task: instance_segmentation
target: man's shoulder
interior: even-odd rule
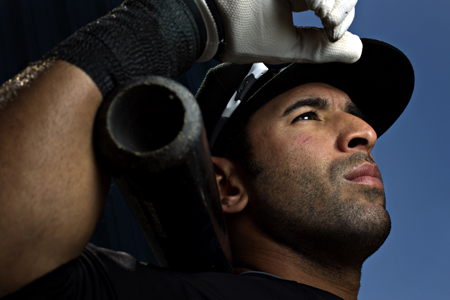
[[[191,273],[181,272],[159,267],[139,261],[129,254],[97,247],[93,245],[87,245],[79,257],[37,280],[7,299],[97,299],[142,299],[150,297],[154,299],[231,299],[235,300],[264,299],[301,299],[336,300],[340,298],[321,290],[302,284],[259,272],[250,272],[240,276],[228,273],[211,272]]]
[[[91,245],[86,248],[87,252],[93,253],[102,261],[116,288],[119,295],[123,293],[129,296],[130,289],[143,291],[147,294],[159,295],[173,299],[185,299],[188,293],[188,298],[211,299],[231,299],[235,300],[244,299],[304,299],[337,300],[341,298],[325,291],[309,286],[261,272],[248,272],[240,276],[228,273],[212,272],[186,273],[163,268],[140,262],[129,254],[100,248]]]
[[[201,273],[185,274],[185,279],[189,284],[194,285],[203,284],[211,293],[209,299],[284,299],[294,299],[299,300],[303,299],[314,300],[339,300],[340,298],[328,292],[303,284],[288,280],[269,274],[261,272],[249,272],[239,275],[220,273],[211,273]]]

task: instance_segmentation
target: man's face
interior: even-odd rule
[[[297,87],[282,94],[257,111],[251,118],[247,127],[253,160],[259,170],[249,191],[250,198],[248,208],[253,218],[270,238],[309,258],[331,264],[336,262],[360,264],[381,246],[390,232],[390,219],[385,207],[384,189],[379,172],[370,153],[376,141],[376,133],[361,117],[359,111],[344,92],[326,84],[320,83],[309,83]]]

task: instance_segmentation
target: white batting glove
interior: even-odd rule
[[[308,62],[317,63],[336,62],[353,63],[359,59],[362,51],[362,44],[358,36],[351,34],[347,30],[354,18],[354,6],[358,0],[215,0],[225,32],[225,48],[220,54],[221,61],[243,63],[263,62],[273,64],[289,62]],[[207,28],[208,39],[206,48],[199,61],[204,61],[212,58],[217,50],[218,35],[214,20],[204,0],[195,0],[200,9]],[[312,9],[322,21],[324,28],[298,27],[293,26],[292,12],[300,12]]]
[[[292,5],[294,12],[302,12],[308,10],[312,10],[321,20],[330,41],[334,42],[340,39],[345,33],[353,21],[355,13],[355,6],[358,0],[288,0]]]

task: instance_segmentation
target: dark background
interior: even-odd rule
[[[65,38],[84,25],[100,17],[121,4],[122,0],[0,0],[0,82],[4,82],[22,70],[31,62],[35,61]],[[99,246],[130,253],[141,261],[157,264],[147,243],[115,183],[113,182],[109,196],[92,238],[91,242]],[[177,80],[186,86],[195,94],[207,70],[218,62],[211,61],[206,63],[197,64],[187,73],[180,76]]]

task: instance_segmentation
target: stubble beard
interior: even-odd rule
[[[325,173],[319,166],[311,167],[294,168],[287,166],[268,167],[259,165],[258,172],[254,181],[255,204],[251,208],[255,210],[254,216],[261,227],[273,240],[289,248],[295,253],[321,264],[330,266],[343,265],[358,267],[383,244],[389,234],[391,226],[390,218],[384,206],[385,200],[384,189],[361,185],[351,186],[343,178],[343,174],[350,168],[363,161],[374,162],[366,153],[356,153],[350,157],[335,161],[327,169],[326,175],[319,175]],[[343,197],[343,191],[346,187],[352,189],[351,196]]]

